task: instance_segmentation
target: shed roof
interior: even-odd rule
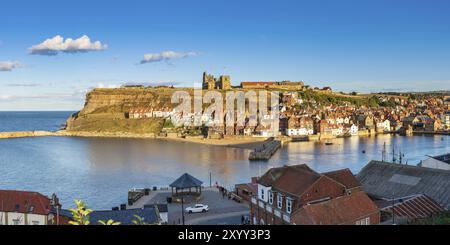
[[[195,187],[199,187],[201,186],[203,182],[194,177],[187,173],[185,173],[176,180],[171,184],[170,183],[170,187],[173,187],[179,189]]]
[[[393,204],[391,200],[374,201],[381,210],[388,210],[392,213],[392,208],[394,207],[395,216],[400,217],[406,217],[409,219],[426,218],[431,216],[436,213],[443,212],[444,208],[442,207],[431,198],[427,196],[422,194],[418,194],[413,196],[404,198],[398,199],[393,201]]]
[[[358,173],[357,177],[366,192],[370,195],[381,198],[395,198],[420,194],[425,194],[433,199],[446,209],[450,209],[450,171],[446,170],[435,169],[415,166],[375,161],[371,161]]]

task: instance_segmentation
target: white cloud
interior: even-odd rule
[[[23,68],[23,66],[20,62],[16,61],[0,61],[0,71],[12,71],[13,69],[22,68]]]
[[[158,62],[168,60],[175,59],[179,59],[197,55],[198,54],[194,52],[180,53],[172,51],[163,51],[165,52],[157,53],[153,53],[145,54],[143,60],[141,60],[140,64],[150,63],[154,62]]]
[[[120,85],[114,84],[110,84],[98,83],[95,88],[118,88],[122,86]]]
[[[11,87],[38,87],[43,85],[39,83],[8,83],[10,84],[6,84],[6,86]]]
[[[47,39],[42,43],[32,46],[29,50],[30,54],[41,55],[56,55],[60,52],[69,53],[74,53],[96,51],[100,51],[106,49],[108,45],[103,44],[99,41],[92,42],[88,36],[84,35],[77,39],[68,38],[64,40],[62,36],[58,35],[54,37],[49,39]]]
[[[82,95],[80,91],[74,91],[76,92],[66,93],[62,93],[64,92],[58,93],[44,93],[40,94],[20,95],[10,95],[0,94],[0,101],[10,101],[23,100],[44,99],[50,99],[54,100],[61,99],[81,99],[84,94],[83,93]]]

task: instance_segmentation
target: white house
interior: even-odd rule
[[[381,122],[379,122],[376,124],[377,130],[378,131],[380,132],[389,131],[391,130],[390,126],[390,122],[389,120],[385,120]]]
[[[349,131],[348,131],[350,135],[354,136],[358,135],[358,133],[359,129],[357,125],[353,124],[352,124],[349,129]]]
[[[286,134],[289,136],[305,136],[314,134],[314,133],[313,129],[301,128],[289,128],[287,129],[286,130]]]
[[[343,127],[335,127],[331,129],[331,134],[334,136],[338,136],[343,135]]]
[[[0,190],[0,225],[45,225],[52,224],[54,217],[50,200],[48,197],[36,192],[9,190]]]

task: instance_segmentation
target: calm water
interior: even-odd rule
[[[31,131],[36,130],[55,131],[59,129],[64,124],[66,120],[73,112],[39,112],[33,111],[29,112],[25,111],[15,112],[6,112],[0,111],[0,131],[5,131],[9,132],[14,131]]]
[[[405,160],[410,164],[416,164],[427,156],[450,152],[450,136],[421,136],[407,137],[384,135],[376,137],[357,137],[335,140],[331,147],[320,143],[308,142],[291,143],[276,153],[269,162],[249,162],[247,158],[250,151],[246,150],[159,140],[133,139],[118,139],[55,137],[9,139],[0,140],[0,189],[10,189],[33,190],[49,195],[57,193],[65,207],[72,207],[74,198],[84,199],[92,208],[107,209],[126,202],[128,188],[137,187],[166,186],[184,172],[189,172],[209,185],[209,173],[212,172],[212,182],[217,181],[226,185],[249,181],[249,177],[264,173],[269,167],[305,163],[318,171],[325,171],[343,168],[349,168],[356,173],[371,159],[381,159],[383,144],[391,151],[393,146],[405,153]],[[13,119],[0,113],[0,128],[13,128],[23,130],[33,124],[26,120]],[[46,112],[45,118],[39,118],[38,114],[32,114],[37,122],[43,122],[50,129],[58,128],[65,119],[59,112],[52,116]],[[16,125],[6,125],[2,119],[5,118]],[[38,124],[38,129],[47,129]],[[25,125],[19,123],[24,121]]]

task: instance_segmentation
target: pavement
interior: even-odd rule
[[[230,224],[234,224],[238,225],[241,224],[241,216],[249,214],[249,206],[244,203],[239,203],[233,200],[228,199],[228,197],[223,197],[217,188],[203,188],[201,198],[197,203],[205,204],[209,206],[209,211],[205,213],[193,213],[191,214],[185,213],[185,224],[194,225],[207,225]],[[171,196],[170,190],[158,190],[150,193],[150,195],[143,197],[130,208],[141,208],[146,204],[163,203],[167,203],[167,197]],[[182,208],[181,204],[176,203],[168,204],[168,224],[182,224]],[[195,205],[195,203],[184,204],[184,208]]]

